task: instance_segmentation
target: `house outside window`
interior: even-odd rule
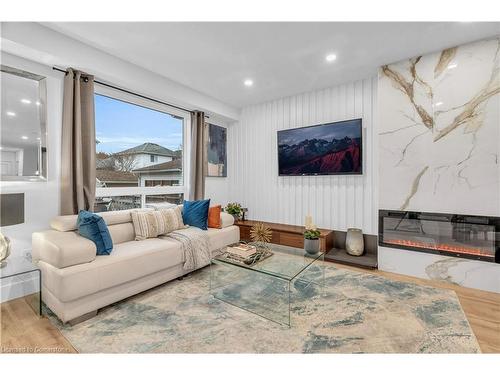
[[[95,93],[96,155],[96,202],[93,209],[97,212],[134,208],[159,206],[182,203],[188,185],[186,169],[187,161],[182,157],[188,145],[190,117],[187,113],[121,92],[107,88]]]

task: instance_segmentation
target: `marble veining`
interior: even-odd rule
[[[453,258],[445,258],[436,261],[432,263],[425,267],[425,271],[428,276],[431,280],[437,280],[449,282],[460,286],[462,282],[456,281],[450,273],[450,268],[454,267],[462,263],[467,262],[466,260]]]
[[[444,50],[440,52],[416,57],[401,62],[381,66],[378,86],[380,118],[379,137],[380,151],[380,207],[386,209],[463,213],[496,216],[500,214],[500,170],[498,164],[498,155],[500,151],[500,37]]]
[[[500,293],[500,265],[493,263],[467,259],[451,257],[441,255],[424,253],[407,250],[379,246],[378,253],[379,269],[391,272],[399,273],[426,279],[443,281],[462,286]]]
[[[298,282],[293,284],[291,299],[293,308],[291,312],[292,328],[277,324],[209,296],[209,269],[198,270],[181,280],[173,281],[103,309],[94,318],[72,327],[63,324],[46,308],[48,317],[79,352],[88,353],[323,353],[329,352],[350,353],[412,353],[416,352],[435,353],[478,353],[480,349],[455,293],[451,291],[391,280],[378,276],[336,268],[328,262],[325,266],[325,286],[322,290],[313,284],[308,289]],[[227,293],[237,296],[253,283],[228,286]],[[272,288],[272,285],[262,285],[261,289]],[[258,278],[255,282],[267,282]]]

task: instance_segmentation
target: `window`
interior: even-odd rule
[[[182,201],[187,183],[185,179],[185,162],[183,158],[190,119],[188,114],[163,105],[106,88],[95,94],[96,160],[96,173],[97,183],[95,208],[96,212],[142,207],[146,207],[146,202],[157,200],[164,202]]]
[[[145,182],[145,186],[149,187],[162,186],[175,186],[175,181],[173,180],[146,180]]]
[[[129,195],[127,196],[122,196],[100,197],[96,197],[94,205],[94,212],[103,212],[110,211],[123,210],[137,208],[141,208],[141,195]]]

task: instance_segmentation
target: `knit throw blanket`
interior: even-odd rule
[[[209,238],[205,231],[195,227],[187,227],[189,228],[173,231],[165,236],[176,240],[180,242],[184,253],[184,263],[183,268],[188,271],[200,268],[210,264],[211,256],[209,248]]]

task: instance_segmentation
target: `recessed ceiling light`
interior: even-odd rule
[[[433,105],[436,107],[443,105],[443,102],[438,102]]]
[[[26,136],[21,136],[21,137],[23,140],[27,140],[29,138]]]
[[[21,102],[25,104],[31,104],[31,100],[27,99],[21,99]]]
[[[36,101],[36,105],[39,106],[41,105],[40,101]]]
[[[447,67],[447,69],[453,69],[457,67],[459,65],[456,63],[451,63],[453,64],[449,64]]]
[[[7,111],[6,114],[7,116],[14,117],[16,116],[16,113],[11,111]]]
[[[327,62],[332,62],[336,60],[337,58],[336,54],[328,54],[325,58]]]
[[[252,79],[245,79],[244,81],[244,85],[248,87],[249,87],[253,86],[253,82],[254,83]]]

